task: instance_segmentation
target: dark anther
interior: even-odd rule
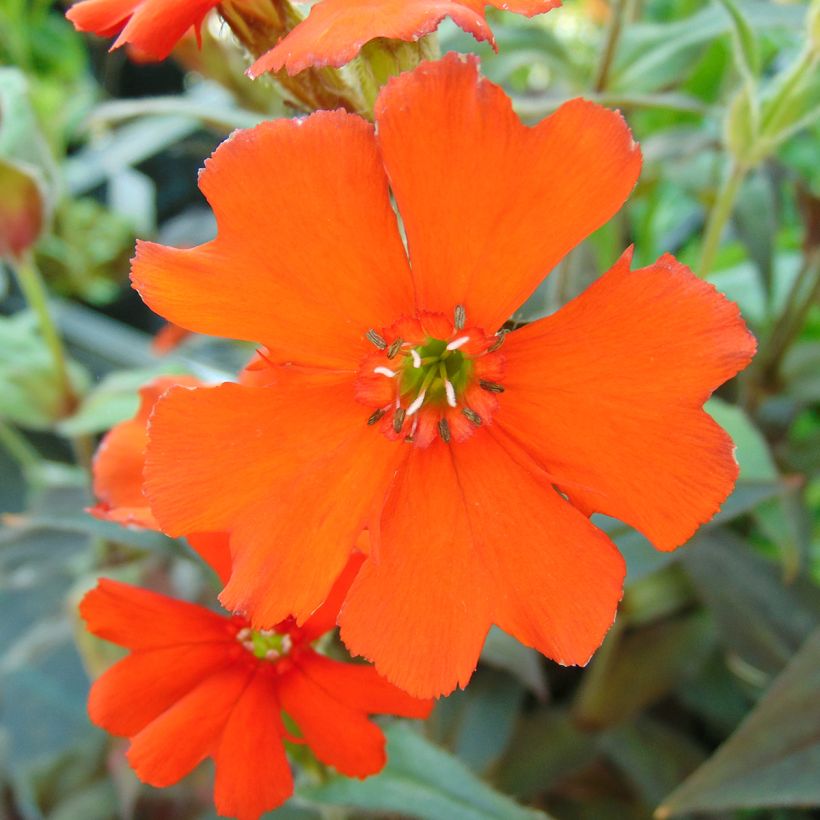
[[[507,329],[501,329],[496,335],[496,339],[493,343],[488,349],[487,352],[490,353],[494,352],[500,348],[504,342],[506,336],[510,331]]]
[[[404,408],[398,408],[395,412],[393,423],[393,428],[394,432],[398,434],[401,430],[405,419],[406,411]]]
[[[369,425],[374,425],[384,416],[386,411],[383,409],[378,409],[368,418],[367,423]]]
[[[460,304],[455,307],[454,314],[454,326],[456,330],[460,330],[464,328],[466,321],[466,314],[465,309],[463,305]]]
[[[489,392],[496,393],[504,393],[504,388],[501,384],[481,379],[483,380],[479,380],[479,386],[483,389]]]
[[[402,338],[398,338],[390,344],[387,353],[387,358],[392,359],[396,356],[400,349],[402,345],[404,340]]]
[[[451,438],[450,434],[450,430],[448,422],[446,418],[441,418],[438,423],[438,430],[440,435],[442,439],[445,443],[449,443]]]
[[[482,419],[480,415],[473,410],[465,406],[462,410],[463,415],[471,422],[479,427],[482,423]]]
[[[372,328],[367,331],[366,335],[367,339],[379,349],[384,350],[387,346],[387,344],[383,337]]]

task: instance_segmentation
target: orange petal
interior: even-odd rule
[[[143,782],[159,787],[171,786],[190,772],[206,757],[215,753],[224,729],[241,695],[255,671],[254,667],[243,664],[228,668],[206,678],[195,688],[135,736],[127,754],[130,764]]]
[[[312,681],[341,703],[350,708],[368,714],[388,714],[411,718],[426,719],[434,705],[432,700],[414,698],[381,677],[372,666],[339,662],[309,650],[302,653],[298,659],[298,666]]]
[[[642,156],[620,114],[580,99],[568,102],[532,129],[521,124],[502,89],[478,77],[477,60],[451,55],[390,80],[376,103],[378,137],[388,174],[406,229],[419,308],[451,315],[456,304],[465,305],[468,323],[492,333],[503,323],[568,251],[617,212],[636,183]]]
[[[302,639],[309,643],[336,628],[339,611],[353,581],[365,558],[364,554],[360,552],[354,552],[350,557],[343,571],[334,584],[324,603],[315,611],[305,623],[301,633]]]
[[[103,37],[113,36],[121,30],[134,12],[144,0],[82,0],[75,3],[66,11],[66,16],[74,25],[78,31],[93,33]]]
[[[150,307],[174,323],[194,331],[263,343],[275,361],[355,369],[368,346],[363,337],[369,328],[384,325],[412,305],[412,291],[407,260],[389,200],[385,175],[374,139],[372,126],[356,116],[339,111],[316,113],[303,120],[282,119],[237,132],[217,149],[200,176],[200,187],[213,208],[219,228],[218,239],[193,249],[181,250],[140,242],[132,268],[132,282]]]
[[[222,532],[214,533],[197,533],[188,535],[187,540],[192,549],[211,567],[218,576],[223,584],[227,583],[231,573],[232,563],[229,540],[229,534]]]
[[[94,456],[93,471],[93,490],[101,505],[93,511],[101,517],[121,523],[153,528],[157,526],[142,489],[148,418],[157,399],[174,385],[192,386],[200,383],[196,378],[180,375],[158,377],[139,390],[140,401],[137,413],[133,418],[120,423],[110,430],[102,440]]]
[[[445,17],[451,17],[456,24],[480,41],[494,39],[483,14],[483,3],[470,3],[453,0],[322,0],[313,6],[307,19],[295,27],[278,45],[255,62],[248,73],[253,78],[272,70],[277,71],[285,68],[291,76],[309,67],[333,66],[339,67],[351,61],[367,41],[382,37],[413,42],[435,30]]]
[[[271,676],[260,669],[243,692],[230,715],[215,755],[216,773],[214,794],[216,807],[220,816],[233,817],[239,820],[258,820],[260,815],[284,803],[293,792],[293,780],[282,741],[282,728],[276,689]]]
[[[363,713],[345,706],[303,673],[296,665],[288,672],[280,676],[277,682],[277,688],[282,708],[296,723],[304,739],[319,760],[347,776],[363,778],[380,771],[386,762],[385,739],[381,729],[367,718]]]
[[[192,643],[187,646],[174,646],[135,653],[125,658],[106,671],[92,686],[89,696],[88,710],[92,721],[112,734],[129,737],[140,731],[209,676],[230,663],[229,652],[233,647],[225,643]]]
[[[177,43],[191,27],[198,28],[209,11],[217,5],[219,0],[154,0],[84,0],[73,5],[66,14],[78,30],[92,32],[102,36],[111,36],[119,32],[119,36],[111,48],[117,48],[127,43],[136,47],[142,55],[158,60],[166,58]]]
[[[557,493],[545,476],[531,462],[514,458],[490,428],[452,450],[461,489],[465,498],[474,545],[473,561],[482,561],[495,582],[494,623],[520,640],[563,665],[586,663],[612,625],[621,596],[626,563],[611,541]]]
[[[113,643],[136,650],[233,640],[227,619],[197,605],[180,601],[140,588],[102,577],[95,588],[88,592],[80,603],[79,610],[90,632]]]
[[[233,566],[232,576],[221,597],[231,611],[248,612],[257,626],[272,626],[292,614],[302,623],[321,605],[344,566],[359,534],[381,505],[383,496],[405,451],[366,426],[366,412],[353,398],[352,377],[334,374],[301,375],[283,379],[276,388],[257,388],[228,384],[216,388],[171,391],[157,406],[152,421],[146,472],[146,488],[158,520],[169,533],[230,531]]]
[[[731,491],[738,474],[731,439],[701,408],[713,390],[748,364],[756,346],[735,305],[668,255],[646,268],[630,272],[628,253],[590,288],[558,312],[509,335],[505,343],[506,370],[504,394],[494,421],[531,452],[583,512],[599,511],[618,518],[639,529],[660,549],[672,549],[689,538],[700,524],[710,519]]]
[[[415,696],[427,697],[450,693],[457,685],[466,686],[476,666],[484,639],[492,621],[493,583],[473,550],[470,524],[449,447],[438,440],[426,449],[413,448],[384,512],[379,550],[365,564],[353,584],[340,616],[341,636],[350,651],[375,662],[376,669],[394,684]]]

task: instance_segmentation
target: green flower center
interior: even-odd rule
[[[411,350],[403,359],[400,377],[399,390],[401,396],[411,399],[410,407],[424,403],[455,406],[458,397],[468,385],[473,368],[473,362],[451,343],[439,339],[429,338],[425,343]]]
[[[253,630],[247,627],[240,630],[237,634],[237,638],[244,648],[260,660],[275,661],[289,653],[292,647],[292,638],[286,633],[279,633],[273,630]]]

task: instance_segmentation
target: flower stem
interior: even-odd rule
[[[701,277],[706,277],[711,270],[725,226],[732,212],[742,183],[746,175],[747,168],[734,160],[732,164],[709,214],[705,232],[698,272]]]
[[[601,93],[608,85],[609,75],[622,30],[628,0],[616,0],[611,9],[611,14],[600,59],[593,84],[593,90]]]
[[[47,290],[39,271],[30,253],[24,253],[21,257],[11,260],[11,266],[23,294],[29,306],[37,317],[42,335],[52,359],[62,399],[61,415],[69,415],[76,407],[78,399],[70,380],[66,357],[62,341],[48,306]]]

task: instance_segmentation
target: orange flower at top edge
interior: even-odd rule
[[[265,628],[293,613],[301,624],[323,600],[363,528],[370,531],[371,550],[339,613],[342,638],[352,652],[372,659],[381,673],[413,695],[438,695],[468,682],[491,623],[563,664],[585,664],[611,625],[622,590],[625,563],[612,542],[588,520],[597,510],[636,526],[660,549],[674,549],[714,514],[732,489],[738,471],[730,438],[701,408],[713,389],[748,364],[756,346],[734,305],[669,256],[633,272],[628,252],[586,292],[556,313],[506,335],[497,330],[563,256],[618,211],[639,177],[640,153],[620,115],[583,100],[570,101],[532,129],[521,124],[501,89],[479,78],[476,60],[451,56],[390,80],[377,101],[374,125],[341,111],[317,113],[300,121],[279,120],[233,134],[207,163],[199,182],[218,220],[218,237],[198,248],[181,250],[140,242],[131,277],[147,304],[173,322],[197,332],[262,342],[276,388],[233,384],[167,392],[154,409],[149,437],[145,491],[160,525],[171,534],[228,530],[235,564],[221,601]],[[407,253],[391,205],[391,190],[403,222]]]
[[[386,761],[383,731],[366,717],[375,713],[421,718],[428,716],[432,703],[411,698],[378,676],[373,667],[342,663],[318,654],[310,644],[335,626],[337,610],[361,558],[353,557],[324,605],[300,628],[290,619],[267,631],[254,631],[243,618],[222,616],[210,610],[104,578],[83,600],[79,609],[92,633],[132,650],[130,655],[113,666],[94,683],[88,703],[92,721],[114,734],[132,739],[127,758],[142,781],[161,787],[176,783],[208,756],[216,762],[214,797],[219,815],[251,820],[286,801],[293,791],[293,782],[283,743],[285,739],[307,744],[318,759],[346,775],[362,778],[380,771]],[[293,739],[283,724],[282,710],[293,720],[301,735]]]
[[[111,48],[117,48],[127,43],[132,45],[143,59],[161,60],[166,58],[180,39],[192,28],[198,33],[203,20],[209,11],[218,5],[219,0],[79,0],[65,14],[78,31],[89,32],[104,37],[118,36]]]
[[[268,71],[286,69],[291,76],[309,67],[341,66],[352,60],[368,41],[379,38],[415,41],[434,31],[446,16],[479,41],[488,41],[495,46],[495,41],[484,12],[486,5],[529,16],[545,13],[561,5],[561,0],[445,0],[320,0],[312,8],[307,18],[282,39],[279,44],[256,61],[248,73],[255,78]]]

